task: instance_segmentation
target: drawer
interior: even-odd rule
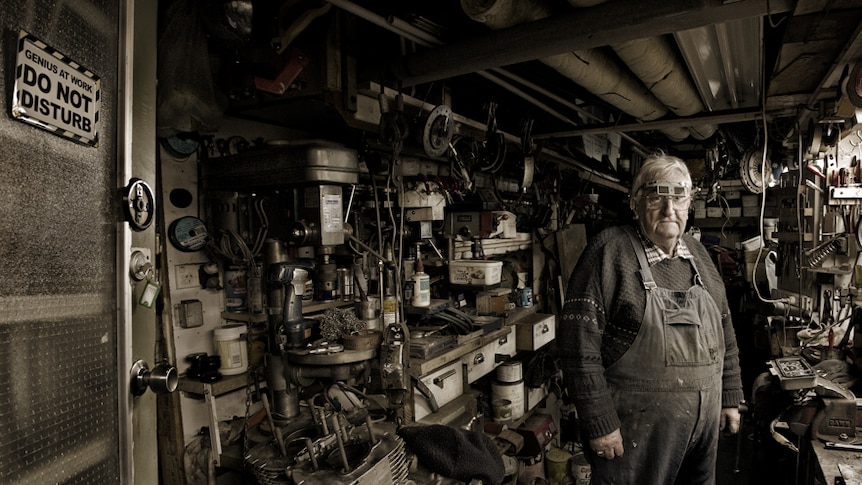
[[[471,383],[493,370],[495,366],[495,352],[498,346],[497,341],[489,343],[470,353],[465,355],[462,359],[466,374],[467,382]]]
[[[426,393],[430,393],[434,400],[434,404],[438,409],[463,394],[464,384],[464,375],[462,361],[457,360],[419,378],[419,383],[414,381],[414,420],[418,421],[435,411]]]
[[[515,322],[516,332],[516,348],[519,350],[525,350],[532,351],[537,350],[555,338],[555,329],[556,327],[555,316],[551,314],[536,313],[527,316]]]
[[[466,371],[467,383],[473,383],[478,379],[492,371],[502,360],[497,356],[514,357],[517,352],[513,327],[504,327],[509,331],[500,337],[463,357],[462,362]]]
[[[497,348],[494,354],[505,355],[509,357],[514,357],[517,353],[515,331],[513,327],[509,326],[509,333],[496,340]]]

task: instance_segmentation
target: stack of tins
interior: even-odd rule
[[[501,419],[519,419],[525,414],[525,391],[523,377],[522,362],[513,360],[504,363],[497,367],[496,374],[496,379],[491,383],[492,393],[492,407],[494,408],[495,418]],[[509,401],[511,408],[511,413],[505,413],[505,401]],[[506,418],[503,414],[510,414],[510,417]],[[501,415],[497,417],[499,407]]]

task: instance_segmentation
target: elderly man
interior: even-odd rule
[[[690,173],[685,163],[678,158],[661,154],[647,158],[633,181],[630,202],[636,224],[606,229],[597,235],[584,251],[571,278],[562,317],[559,340],[565,382],[578,411],[585,451],[592,467],[592,484],[714,484],[719,431],[738,432],[739,420],[738,406],[743,398],[737,347],[723,282],[702,243],[684,234],[693,191]]]

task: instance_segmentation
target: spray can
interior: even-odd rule
[[[413,288],[411,304],[415,307],[426,307],[430,306],[430,277],[425,273],[420,254],[417,252],[417,256],[415,266],[415,271],[412,277],[413,283]]]

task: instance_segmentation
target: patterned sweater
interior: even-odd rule
[[[646,305],[646,296],[640,276],[638,260],[624,227],[612,227],[601,232],[592,240],[581,256],[569,282],[558,339],[565,384],[573,397],[581,425],[590,439],[609,434],[621,425],[604,374],[604,369],[621,357],[632,344],[639,331]],[[743,398],[738,349],[723,282],[705,247],[698,241],[686,235],[683,240],[692,254],[705,287],[721,311],[726,353],[723,368],[722,407],[737,407]],[[651,266],[654,279],[660,287],[683,291],[692,285],[694,272],[689,261],[678,257],[663,260]]]

